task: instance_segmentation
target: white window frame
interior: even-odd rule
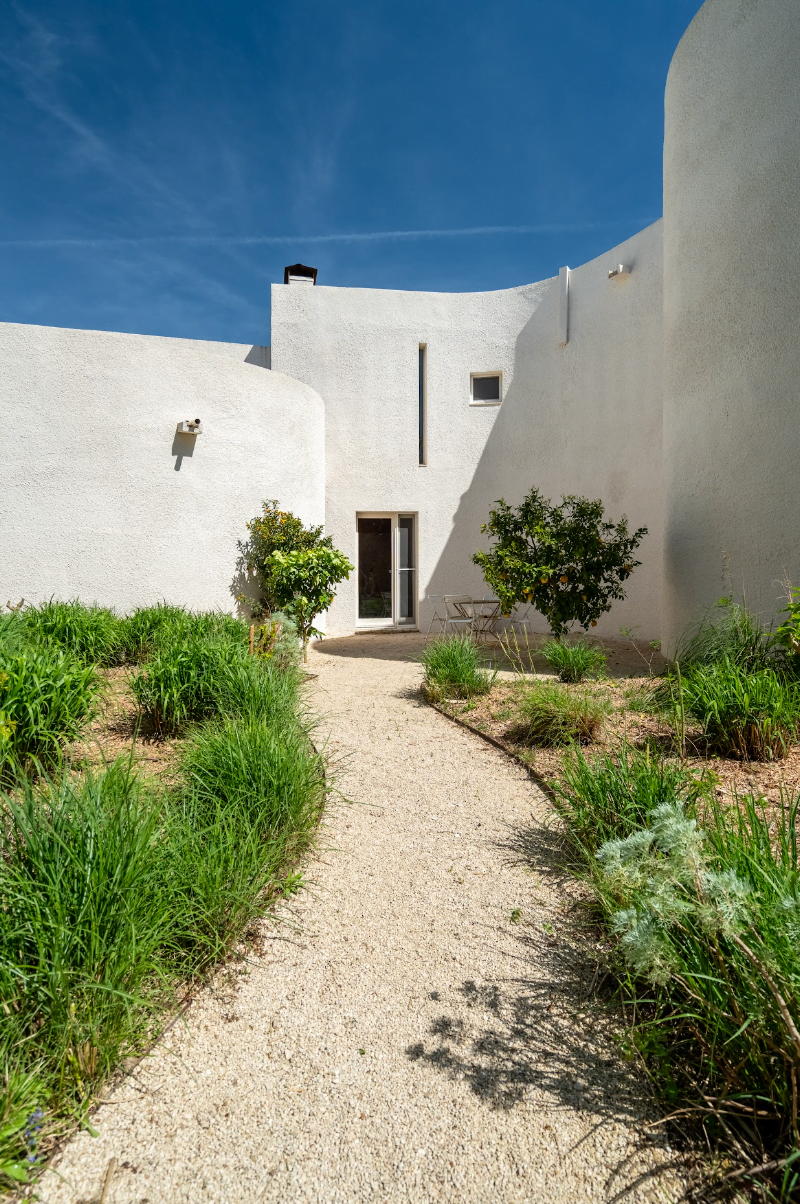
[[[355,624],[357,631],[379,630],[413,631],[419,630],[419,561],[418,557],[419,535],[419,517],[418,512],[407,510],[396,512],[356,511],[356,575]],[[358,584],[360,580],[358,522],[360,518],[369,519],[391,519],[392,589],[392,616],[371,619],[361,618],[358,613],[359,603]],[[399,619],[400,583],[400,574],[398,549],[399,541],[399,518],[413,518],[414,560],[414,568],[408,571],[415,573],[414,608],[414,617],[412,622]]]
[[[503,374],[501,369],[481,372],[470,372],[470,406],[481,407],[497,407],[502,404],[503,396]],[[473,381],[476,379],[488,378],[486,377],[497,377],[499,380],[499,398],[495,400],[475,400],[473,396]]]

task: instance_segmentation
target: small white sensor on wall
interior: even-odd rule
[[[608,278],[611,279],[620,276],[630,274],[630,266],[628,265],[619,264],[608,271]]]
[[[199,435],[202,431],[201,420],[198,418],[184,421],[177,423],[177,434]]]

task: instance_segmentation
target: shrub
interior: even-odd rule
[[[446,698],[467,698],[487,693],[491,688],[497,673],[481,667],[479,650],[468,635],[455,634],[449,637],[439,638],[425,648],[421,658],[424,668],[424,690],[433,701],[441,701]]]
[[[600,845],[610,839],[627,836],[637,828],[646,825],[656,808],[664,802],[681,800],[689,810],[694,810],[698,799],[708,794],[711,785],[707,779],[696,779],[685,766],[663,760],[648,749],[639,750],[623,745],[613,752],[599,755],[589,761],[580,751],[565,759],[560,778],[551,782],[556,809],[564,821],[569,838],[592,857]]]
[[[722,755],[743,759],[768,760],[785,756],[791,743],[796,739],[800,713],[800,690],[794,683],[786,682],[769,668],[749,672],[726,659],[718,663],[696,665],[683,675],[680,698],[686,711],[701,723],[710,747]]]
[[[595,878],[597,894],[628,970],[625,988],[636,1004],[632,1041],[648,1060],[651,1073],[673,1105],[688,1097],[713,1133],[735,1139],[767,1173],[797,1146],[797,1084],[800,1073],[799,1005],[800,995],[800,908],[797,828],[799,799],[785,800],[777,816],[749,795],[724,809],[710,796],[701,830],[675,798],[654,809],[645,827],[603,845],[597,853]]]
[[[570,643],[559,640],[550,640],[543,645],[541,652],[548,664],[558,675],[560,680],[567,683],[577,683],[588,677],[599,676],[605,668],[606,658],[602,649],[583,640]]]
[[[84,665],[112,666],[120,663],[124,655],[121,620],[112,610],[94,605],[88,606],[76,600],[61,603],[52,599],[40,606],[27,607],[20,614],[28,640],[35,646],[58,649],[70,652]]]
[[[342,553],[326,545],[290,552],[275,551],[270,559],[271,573],[271,588],[278,604],[294,621],[303,650],[303,660],[307,660],[307,645],[311,636],[323,634],[313,627],[313,622],[318,615],[328,609],[334,599],[334,587],[349,576],[354,567]]]
[[[680,639],[674,658],[683,669],[696,665],[712,665],[726,660],[746,670],[764,668],[772,662],[769,652],[770,639],[759,619],[745,605],[736,603],[727,596],[719,601],[704,614],[696,625],[688,629]]]
[[[273,499],[263,502],[262,514],[247,523],[249,536],[246,542],[240,544],[242,559],[248,571],[257,577],[260,598],[254,609],[254,614],[261,618],[280,608],[281,604],[274,582],[274,566],[271,558],[275,552],[293,553],[321,547],[332,548],[331,538],[323,536],[323,526],[304,527],[301,519],[289,511],[280,510],[278,500]]]
[[[301,648],[296,624],[291,616],[279,611],[255,627],[255,654],[279,669],[290,670],[299,668],[301,660]]]
[[[596,734],[608,709],[607,701],[592,696],[586,692],[570,691],[553,682],[535,682],[524,693],[520,702],[521,720],[510,734],[518,742],[546,746],[563,746],[568,744],[589,742]]]
[[[629,535],[625,516],[616,523],[605,521],[602,502],[568,495],[556,506],[534,488],[516,510],[501,499],[490,512],[489,522],[480,529],[497,540],[490,552],[477,552],[472,560],[481,567],[487,583],[499,598],[503,615],[510,614],[515,605],[531,604],[548,619],[554,637],[562,637],[576,621],[586,630],[595,625],[601,614],[611,609],[611,600],[625,598],[623,584],[640,562],[632,558],[647,529],[643,527]]]
[[[83,665],[70,653],[47,648],[39,649],[30,648],[10,656],[0,649],[0,770],[15,761],[24,764],[36,759],[43,767],[56,761],[63,745],[76,738],[93,711],[99,684],[93,667]]]

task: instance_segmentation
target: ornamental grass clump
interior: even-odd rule
[[[52,648],[29,648],[10,654],[0,647],[0,774],[17,764],[26,766],[36,762],[41,769],[59,760],[64,745],[77,738],[86,723],[93,713],[100,685],[94,668],[83,664],[71,653]]]
[[[141,714],[149,730],[159,736],[173,735],[188,723],[207,718],[218,713],[220,695],[229,677],[247,658],[247,646],[200,634],[189,636],[185,641],[170,643],[156,651],[143,670],[132,678],[131,687]]]
[[[257,719],[224,720],[198,726],[189,738],[180,758],[181,795],[166,818],[165,871],[176,902],[175,946],[187,972],[196,973],[228,952],[251,922],[275,897],[293,894],[302,881],[293,867],[311,842],[325,803],[326,785],[324,764],[299,725],[268,726]]]
[[[703,734],[710,748],[722,756],[762,761],[783,758],[796,740],[800,721],[800,687],[794,682],[785,680],[769,667],[748,671],[726,658],[720,662],[695,666],[684,672],[679,688],[682,708],[702,725]]]
[[[303,709],[300,702],[299,691],[302,678],[298,667],[283,669],[271,662],[255,657],[245,656],[222,661],[214,685],[213,698],[215,711],[221,715],[255,721],[271,728],[285,728],[303,724]]]
[[[81,664],[107,667],[119,664],[124,657],[123,622],[111,609],[94,605],[88,606],[77,600],[63,602],[51,600],[38,606],[26,607],[20,614],[27,640],[32,646],[62,650],[73,654]]]
[[[549,640],[541,647],[541,652],[548,665],[555,671],[562,682],[569,683],[577,683],[589,677],[597,677],[603,674],[607,659],[602,649],[583,640],[579,640],[571,643],[559,640]]]
[[[724,597],[704,613],[698,622],[684,633],[679,641],[674,658],[685,672],[690,666],[711,665],[728,661],[748,672],[775,665],[775,659],[771,652],[772,640],[761,622],[744,603],[735,603],[731,597]]]
[[[446,699],[465,699],[488,693],[496,677],[496,670],[489,670],[481,666],[480,651],[469,636],[457,633],[451,636],[439,638],[427,646],[422,655],[424,670],[423,689],[430,699],[437,702]]]
[[[80,1101],[115,1065],[122,1049],[145,1030],[148,1017],[141,1000],[158,994],[163,959],[159,951],[168,945],[172,919],[161,870],[157,833],[161,808],[155,796],[142,788],[129,764],[118,764],[96,775],[88,773],[78,781],[69,775],[34,782],[21,776],[0,800],[4,821],[0,828],[0,994],[5,1005],[4,1028],[13,1035],[14,1058],[20,1070],[35,1071],[46,1085],[51,1106]]]
[[[680,801],[690,811],[694,811],[700,798],[708,795],[711,787],[709,778],[698,779],[682,764],[664,760],[648,749],[636,749],[624,744],[612,752],[597,755],[590,760],[580,750],[565,758],[559,779],[551,781],[556,809],[564,821],[569,838],[576,847],[592,858],[600,845],[613,838],[626,836],[636,829],[646,825],[655,809],[666,801]]]
[[[138,608],[122,621],[122,635],[127,659],[134,662],[144,661],[156,653],[205,637],[236,645],[247,646],[249,630],[244,620],[222,612],[214,611],[197,613],[164,603],[159,603],[153,606]]]
[[[520,719],[509,734],[510,738],[519,743],[544,746],[565,746],[575,743],[588,743],[597,735],[608,709],[608,703],[584,691],[568,690],[553,681],[536,681],[522,694],[519,704]]]
[[[688,1103],[681,1112],[698,1116],[710,1137],[736,1146],[738,1158],[781,1184],[782,1169],[799,1156],[798,1089],[800,1082],[800,875],[797,832],[799,798],[784,798],[778,811],[749,795],[723,808],[711,794],[698,821],[674,797],[653,809],[645,826],[603,844],[595,854],[595,891],[622,957],[624,993],[636,1003],[632,1043],[646,1059],[654,1079],[674,1105]]]

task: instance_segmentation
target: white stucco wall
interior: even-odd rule
[[[324,520],[324,406],[312,389],[246,360],[251,346],[8,324],[0,325],[0,602],[77,596],[126,609],[162,599],[198,608],[235,609],[237,544],[264,498],[277,497],[311,524]],[[179,420],[201,417],[204,432],[196,438],[174,435]]]
[[[800,584],[800,496],[796,487],[800,428],[800,221],[800,0],[707,0],[681,41],[670,68],[666,91],[664,240],[665,244],[665,555],[664,634],[668,647],[697,610],[733,589],[770,620],[776,608],[781,577],[787,572]]]
[[[516,503],[534,483],[552,496],[571,492],[603,497],[612,516],[627,512],[632,524],[651,528],[627,603],[614,608],[597,632],[617,633],[622,623],[639,627],[641,636],[659,636],[661,551],[661,242],[658,224],[570,275],[570,343],[558,344],[558,280],[483,294],[440,294],[275,285],[272,294],[272,362],[277,369],[307,382],[324,397],[326,409],[326,531],[352,560],[356,553],[356,513],[368,511],[414,511],[419,517],[419,593],[484,592],[485,586],[470,557],[482,543],[480,532],[491,502],[501,496]],[[500,409],[469,406],[470,372],[502,371],[504,400]],[[340,588],[327,620],[329,634],[349,634],[356,625],[356,576]],[[427,344],[427,464],[418,465],[418,345]],[[631,275],[609,282],[608,269],[620,261],[632,265]],[[429,611],[423,602],[420,617],[424,629]]]

